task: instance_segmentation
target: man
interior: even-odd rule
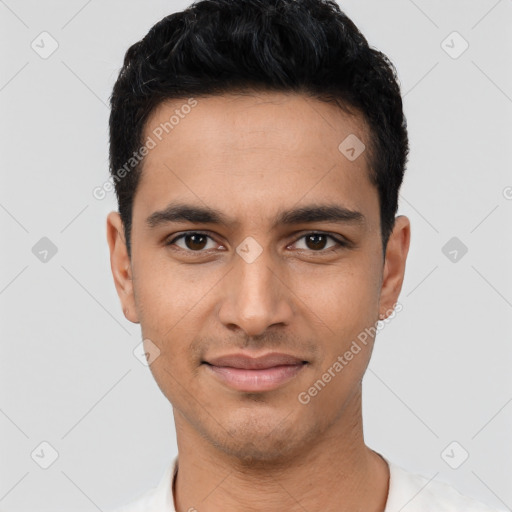
[[[394,67],[383,54],[369,47],[364,37],[334,2],[327,0],[203,0],[158,22],[143,39],[128,50],[111,98],[110,163],[120,211],[108,215],[107,228],[113,276],[126,319],[140,324],[150,368],[162,392],[173,405],[179,455],[169,467],[158,486],[121,511],[271,511],[378,512],[448,510],[480,511],[492,510],[462,495],[447,485],[410,474],[364,444],[361,409],[361,383],[373,349],[377,323],[394,314],[402,284],[410,238],[410,220],[395,213],[408,152],[407,129]]]

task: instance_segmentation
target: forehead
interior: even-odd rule
[[[307,196],[308,201],[323,199],[342,202],[348,207],[361,209],[365,202],[375,203],[376,191],[369,180],[369,151],[361,149],[369,146],[369,131],[361,116],[348,114],[335,105],[297,94],[265,92],[250,94],[239,94],[179,99],[162,102],[152,113],[146,123],[143,136],[144,141],[152,140],[152,148],[144,158],[141,177],[136,194],[141,200],[141,207],[146,211],[164,206],[172,199],[191,199],[228,210],[239,205],[252,206],[272,202],[279,206],[285,201],[291,206]],[[356,151],[363,151],[355,159],[347,157],[347,146],[355,146]]]
[[[251,151],[251,145],[256,143],[261,148],[263,144],[269,149],[276,149],[300,156],[305,151],[316,152],[327,152],[339,157],[338,146],[348,135],[356,135],[359,139],[368,142],[369,132],[362,116],[358,114],[350,115],[333,103],[327,103],[301,94],[272,92],[254,92],[213,96],[167,100],[157,106],[147,120],[144,129],[144,138],[152,137],[161,149],[173,145],[173,139],[181,145],[193,145],[199,149],[205,146],[218,152],[236,150]],[[366,162],[367,153],[354,165],[361,166]],[[175,143],[175,152],[181,148]],[[152,151],[154,157],[160,152]]]

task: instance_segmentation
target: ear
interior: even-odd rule
[[[386,251],[380,297],[379,308],[380,318],[383,319],[390,315],[397,301],[402,287],[404,276],[406,263],[410,242],[410,224],[409,219],[405,216],[398,216],[395,220],[394,228],[389,238]]]
[[[134,292],[133,287],[131,263],[126,246],[123,223],[118,212],[113,211],[108,214],[107,219],[107,240],[109,245],[111,269],[113,276],[115,285],[122,307],[125,317],[130,321],[134,323],[139,323],[137,312],[135,306]]]

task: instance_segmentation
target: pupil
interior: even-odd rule
[[[308,235],[307,240],[308,247],[311,249],[320,249],[324,248],[325,244],[325,236],[321,234],[311,234],[313,235]],[[323,238],[323,242],[318,242],[318,238]],[[313,242],[312,246],[308,243],[313,240]]]
[[[201,234],[194,234],[192,235],[188,235],[187,238],[187,246],[191,249],[203,249],[206,244],[206,236]]]

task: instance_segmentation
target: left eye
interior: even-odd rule
[[[208,241],[213,242],[213,239],[207,235],[203,233],[195,232],[189,232],[181,235],[168,242],[168,245],[173,245],[179,240],[184,240],[184,247],[177,244],[181,249],[190,250],[194,252],[200,252],[204,249],[209,249],[213,247],[207,247]]]
[[[312,250],[318,252],[322,250],[331,249],[332,247],[345,245],[342,242],[336,239],[332,236],[322,233],[309,233],[299,238],[299,239],[294,245],[298,244],[300,240],[304,240],[304,245],[307,247],[302,247],[298,249]],[[331,245],[326,245],[329,238],[331,242]]]

